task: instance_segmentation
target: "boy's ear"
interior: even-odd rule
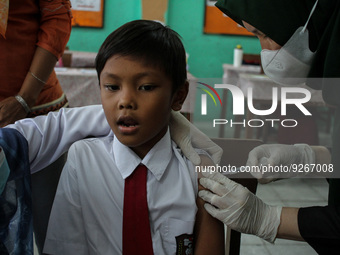
[[[189,83],[187,80],[181,87],[177,89],[177,90],[174,94],[173,99],[172,108],[174,111],[178,111],[181,110],[183,104],[187,96],[189,87]]]

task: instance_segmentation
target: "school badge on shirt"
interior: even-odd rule
[[[194,241],[193,243],[194,239],[193,235],[186,234],[182,234],[182,235],[176,237],[176,242],[177,246],[176,251],[176,255],[193,255]]]

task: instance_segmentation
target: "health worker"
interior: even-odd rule
[[[340,81],[340,1],[334,0],[220,0],[215,4],[222,12],[259,38],[262,49],[261,56],[262,64],[265,74],[274,81],[282,85],[298,86],[303,83],[313,88],[322,90],[324,101],[335,108],[335,114],[333,128],[331,153],[324,147],[313,147],[306,145],[263,145],[256,148],[250,153],[247,165],[259,165],[263,160],[273,165],[306,164],[331,163],[335,173],[340,173]],[[201,178],[201,184],[212,191],[201,191],[199,195],[207,202],[206,207],[207,211],[230,227],[240,232],[256,235],[270,242],[274,242],[276,238],[281,238],[307,241],[319,254],[334,254],[339,252],[340,232],[340,179],[329,179],[329,205],[323,207],[291,208],[268,205],[245,188],[218,173]],[[266,182],[274,179],[278,176],[258,175],[259,181]]]

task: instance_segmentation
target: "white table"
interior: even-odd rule
[[[83,68],[94,68],[95,66],[95,60],[97,53],[95,52],[74,51],[73,51],[68,50],[64,51],[63,59],[63,63],[64,67]]]
[[[265,75],[255,74],[251,74],[243,73],[238,75],[239,77],[237,85],[242,91],[246,98],[248,89],[251,88],[253,89],[253,99],[254,103],[271,106],[272,102],[272,88],[274,87],[278,88],[278,98],[280,101],[280,94],[281,88],[286,87],[278,84],[274,82]],[[315,90],[305,85],[301,85],[296,87],[307,89],[311,94],[311,99],[304,105],[311,107],[322,107],[326,106],[326,105],[322,97],[322,92],[319,90]],[[252,133],[253,129],[247,125],[245,128],[245,138],[252,138]],[[246,108],[246,122],[255,116]],[[296,94],[290,93],[288,98],[301,98],[301,94]],[[235,129],[235,133],[234,137],[240,137],[240,130]],[[243,116],[237,116],[238,118]]]
[[[62,88],[68,99],[70,107],[75,107],[84,106],[88,105],[101,104],[99,83],[98,81],[97,74],[95,69],[89,69],[67,68],[55,68],[57,76]]]
[[[288,87],[276,83],[271,80],[268,76],[259,74],[258,75],[243,73],[239,75],[238,86],[243,92],[246,96],[249,88],[253,88],[253,98],[257,100],[272,100],[272,88],[274,87],[278,88],[278,92],[280,92],[281,88]],[[311,98],[308,103],[309,106],[326,106],[326,105],[322,97],[322,90],[315,90],[311,88],[306,85],[297,85],[296,87],[307,89],[311,94]],[[299,95],[290,94],[289,98],[299,98]],[[278,98],[280,98],[280,93],[278,93]]]

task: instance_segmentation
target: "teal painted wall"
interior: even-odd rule
[[[95,28],[73,27],[72,30],[70,39],[68,43],[68,46],[70,50],[80,51],[97,52],[105,39],[110,33],[120,26],[129,21],[141,18],[141,0],[104,0],[104,24],[103,28]]]
[[[233,49],[238,44],[242,45],[245,53],[258,54],[261,50],[259,42],[255,37],[226,35],[204,34],[203,31],[205,4],[205,0],[169,0],[168,11],[166,16],[167,24],[181,35],[183,40],[184,45],[189,55],[189,70],[196,78],[209,78],[208,80],[213,87],[213,82],[221,84],[221,78],[223,74],[222,63],[232,63],[233,59]],[[89,28],[73,27],[68,45],[71,50],[97,52],[104,39],[114,30],[123,24],[131,20],[140,19],[142,15],[141,4],[141,0],[129,0],[125,1],[119,0],[105,0],[104,24],[104,28]],[[209,118],[219,118],[219,109],[214,106],[212,100],[208,100],[208,114]],[[201,91],[198,89],[195,110],[194,120],[204,120],[204,116],[200,116],[200,98]],[[232,100],[228,100],[230,105]],[[218,94],[222,95],[220,90]],[[212,80],[211,78],[218,78]]]
[[[179,33],[183,38],[183,42],[187,51],[190,55],[189,60],[189,65],[190,71],[194,76],[203,78],[222,77],[223,73],[222,66],[223,63],[232,63],[233,59],[233,49],[238,44],[242,45],[246,53],[260,53],[260,45],[257,39],[253,37],[239,36],[233,36],[210,34],[204,34],[203,31],[205,4],[205,0],[169,0],[168,14],[168,18],[167,22],[169,26]]]
[[[223,70],[222,63],[233,63],[233,52],[236,45],[241,44],[245,53],[254,54],[258,54],[261,50],[259,41],[256,37],[209,34],[204,34],[203,32],[205,5],[205,0],[169,0],[167,23],[170,27],[176,31],[182,36],[184,45],[190,56],[188,61],[189,67],[189,71],[196,77],[212,86],[217,83],[222,83]],[[207,116],[201,116],[200,112],[202,91],[198,89],[196,98],[195,107],[194,121],[210,121],[216,118],[220,118],[220,105],[215,106],[213,101],[208,95],[207,104]],[[232,100],[228,99],[228,104],[227,109],[231,109]],[[217,90],[220,96],[222,97],[222,90]],[[229,119],[232,114],[228,113]]]
[[[205,0],[169,0],[169,4],[167,16],[167,24],[181,35],[186,49],[189,54],[189,65],[190,71],[194,76],[207,78],[210,77],[221,77],[223,73],[222,66],[223,63],[232,63],[233,55],[233,48],[238,44],[242,45],[246,53],[260,53],[260,45],[257,39],[252,37],[203,34],[204,12]],[[130,0],[126,1],[116,0],[105,0],[104,28],[91,28],[73,27],[68,45],[71,50],[96,52],[108,34],[123,24],[132,20],[141,18],[141,0]]]

